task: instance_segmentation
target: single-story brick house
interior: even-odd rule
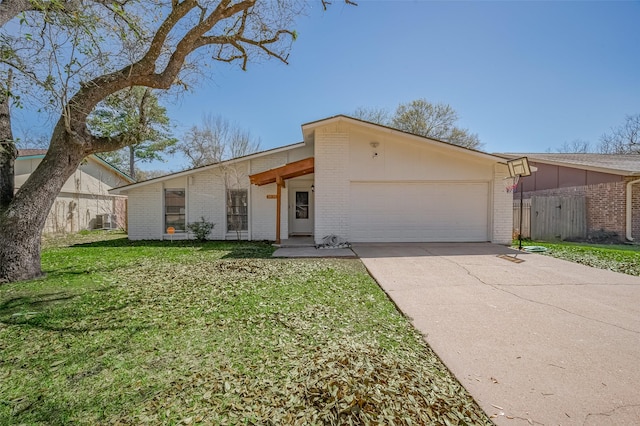
[[[561,196],[584,197],[586,201],[586,218],[588,235],[603,231],[616,233],[620,239],[634,240],[640,238],[640,154],[559,153],[510,153],[506,154],[495,154],[507,158],[528,157],[530,164],[538,169],[528,177],[522,178],[523,190],[523,197],[527,199],[533,196]]]
[[[203,218],[216,225],[209,238],[216,239],[278,240],[298,235],[312,235],[317,244],[326,236],[335,235],[351,242],[463,242],[486,241],[507,244],[511,242],[512,198],[504,189],[504,178],[509,174],[504,158],[411,134],[345,116],[339,115],[302,125],[302,142],[117,188],[110,192],[128,196],[129,239],[152,239],[189,238],[185,225]],[[169,227],[174,228],[175,235],[166,234]]]
[[[43,233],[69,233],[89,229],[112,229],[126,226],[126,197],[118,195],[112,195],[108,191],[113,188],[134,182],[132,178],[97,156],[90,155],[81,164],[73,175],[66,181],[56,199],[46,220]],[[15,181],[14,186],[16,191],[24,184],[30,175],[38,166],[46,154],[47,149],[20,149],[15,164]]]

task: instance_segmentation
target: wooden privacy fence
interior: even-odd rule
[[[535,196],[528,200],[524,200],[523,207],[523,213],[522,234],[523,238],[530,238],[534,240],[552,240],[581,239],[586,238],[587,232],[586,207],[586,200],[584,196],[570,197],[551,196],[539,197]],[[513,220],[514,226],[514,236],[518,236],[519,228],[520,200],[514,200],[514,216]]]
[[[523,199],[522,218],[522,238],[531,238],[531,230],[530,226],[531,220],[530,216],[531,208],[531,199]],[[519,195],[517,195],[518,198],[513,200],[513,238],[516,239],[520,232],[520,204]]]

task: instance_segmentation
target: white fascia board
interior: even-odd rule
[[[476,150],[459,146],[446,142],[401,131],[390,127],[369,122],[342,115],[338,115],[321,120],[307,123],[302,125],[303,136],[307,132],[311,132],[317,127],[340,122],[346,122],[364,127],[376,131],[407,138],[423,143],[427,143],[435,146],[453,150],[461,153],[503,164],[506,164],[506,160],[502,157]]]
[[[187,176],[192,174],[210,170],[223,166],[234,164],[238,162],[245,161],[276,153],[290,150],[305,146],[304,142],[294,144],[285,146],[240,157],[205,166],[194,168],[179,172],[174,173],[148,180],[112,189],[108,191],[113,194],[125,194],[130,190],[139,188],[147,185],[165,181],[171,179]]]

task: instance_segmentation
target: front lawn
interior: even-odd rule
[[[129,242],[120,235],[94,233],[81,236],[83,243],[69,246],[73,241],[47,240],[42,258],[47,279],[0,286],[0,424],[266,424],[281,425],[334,424],[491,424],[488,418],[428,348],[421,337],[397,311],[357,259],[272,259],[268,244],[229,242]]]
[[[604,245],[580,243],[562,242],[549,243],[545,242],[527,242],[523,243],[524,246],[532,245],[545,247],[549,249],[545,254],[555,257],[590,266],[602,269],[606,269],[631,275],[640,276],[640,246],[634,245]]]

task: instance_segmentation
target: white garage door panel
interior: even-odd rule
[[[352,183],[350,194],[350,241],[357,242],[470,242],[488,240],[488,183]]]

